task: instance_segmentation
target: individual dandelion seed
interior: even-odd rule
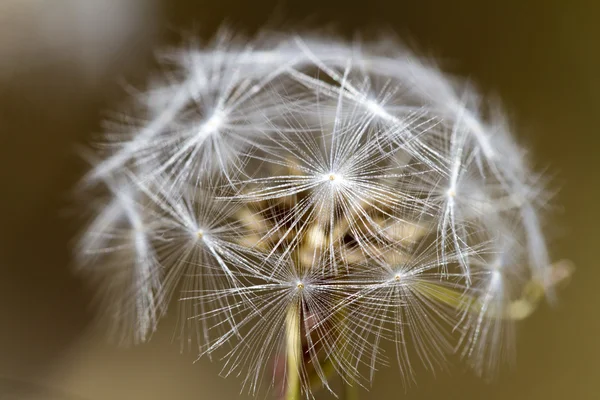
[[[429,147],[437,148],[436,153],[445,156],[440,164],[445,172],[441,173],[420,174],[412,181],[404,185],[404,190],[427,195],[427,203],[435,210],[439,210],[440,214],[437,225],[441,258],[446,259],[445,254],[450,244],[457,253],[461,267],[468,278],[470,274],[469,258],[460,254],[471,252],[468,238],[478,229],[480,224],[486,224],[492,229],[498,226],[502,213],[510,211],[519,205],[510,198],[511,194],[505,190],[502,184],[494,180],[493,176],[485,176],[477,162],[478,148],[476,142],[464,125],[461,115],[457,115],[451,126],[445,127],[443,123],[435,128],[442,131],[434,135],[443,135],[445,140],[441,141],[434,137],[430,140]]]
[[[159,104],[155,92],[151,93],[153,101],[148,106],[146,124],[134,124],[133,133],[123,138],[116,137],[109,146],[116,149],[90,173],[88,180],[92,181],[128,163],[143,166],[151,175],[169,172],[172,176],[173,183],[185,185],[207,173],[218,171],[229,171],[230,167],[241,169],[240,160],[236,157],[260,139],[263,133],[262,128],[270,117],[278,117],[278,104],[271,101],[264,88],[272,84],[279,75],[302,57],[298,52],[294,57],[283,58],[280,52],[255,53],[253,43],[234,45],[229,42],[232,38],[227,30],[222,30],[215,40],[210,51],[198,54],[192,50],[178,57],[167,53],[160,58],[164,61],[171,61],[176,67],[172,94],[167,93],[171,99],[158,108],[152,105]],[[273,59],[267,60],[266,54],[271,54]],[[129,118],[125,118],[124,124],[129,125]]]
[[[212,312],[198,316],[198,318],[213,318],[217,315],[222,315],[223,319],[231,317],[235,320],[235,328],[211,342],[205,350],[205,354],[218,353],[223,348],[221,358],[225,360],[222,375],[241,375],[243,379],[242,387],[255,396],[261,391],[261,386],[277,387],[280,383],[273,380],[278,376],[276,371],[282,369],[287,371],[284,375],[295,381],[286,383],[288,389],[293,386],[306,397],[313,397],[310,381],[316,379],[322,385],[331,391],[329,373],[322,367],[330,361],[334,368],[347,379],[354,381],[358,380],[357,372],[345,357],[340,345],[351,337],[341,328],[344,320],[348,315],[335,312],[349,295],[356,291],[355,287],[344,279],[348,277],[330,269],[328,259],[317,260],[313,266],[307,268],[292,257],[287,258],[277,257],[277,266],[269,262],[258,263],[252,269],[253,273],[240,274],[241,285],[191,293],[188,300],[228,304],[224,307],[214,306]]]
[[[206,178],[197,186],[189,186],[179,191],[171,191],[172,183],[169,176],[160,176],[149,186],[142,182],[137,182],[138,189],[148,197],[155,216],[154,226],[161,240],[156,242],[155,247],[156,256],[163,267],[161,289],[157,296],[162,304],[168,304],[173,296],[180,297],[182,293],[201,290],[215,290],[221,287],[238,283],[237,273],[252,265],[251,258],[255,258],[252,249],[244,245],[245,241],[253,232],[244,221],[238,218],[239,205],[217,200],[219,196],[219,183]],[[191,344],[194,334],[199,347],[209,341],[209,329],[204,320],[191,320],[188,316],[208,313],[207,305],[200,301],[193,304],[187,302],[180,302],[179,330],[182,346]]]
[[[410,193],[389,190],[388,181],[405,179],[424,172],[413,169],[411,165],[399,165],[394,158],[395,148],[383,154],[377,141],[368,138],[378,132],[371,132],[372,116],[350,112],[353,117],[342,118],[345,104],[344,98],[340,98],[333,114],[317,116],[322,126],[314,132],[297,121],[304,115],[296,116],[289,126],[296,132],[275,132],[251,158],[261,162],[267,175],[233,183],[249,188],[232,199],[252,203],[256,202],[275,201],[288,206],[283,215],[279,213],[267,218],[274,222],[272,227],[261,239],[275,242],[273,253],[277,250],[284,256],[293,251],[304,239],[320,244],[312,248],[319,251],[312,256],[317,258],[324,250],[330,255],[331,263],[336,264],[334,255],[343,244],[342,232],[350,234],[358,249],[365,254],[377,253],[379,245],[393,240],[382,227],[378,220],[408,225],[414,221],[407,220],[410,208],[418,210],[423,207],[419,199],[412,197]],[[279,240],[273,240],[273,236],[282,231]],[[401,206],[405,215],[396,212]]]
[[[459,267],[460,257],[476,257],[487,248],[485,243],[471,247],[468,254],[460,254],[456,251],[446,252],[443,259],[439,255],[440,241],[433,228],[425,232],[415,244],[390,248],[384,259],[365,259],[353,275],[358,292],[347,300],[343,307],[354,317],[348,320],[355,325],[351,329],[357,334],[371,339],[362,343],[366,347],[351,350],[367,360],[372,380],[377,364],[387,362],[381,359],[383,353],[379,347],[388,340],[396,346],[396,357],[401,379],[405,385],[416,382],[414,367],[417,359],[427,370],[434,372],[439,369],[447,369],[446,359],[452,352],[452,337],[461,315],[458,311],[463,309],[464,296],[468,293],[467,279]],[[447,270],[454,265],[452,272]]]
[[[404,384],[414,383],[416,362],[433,372],[446,367],[446,357],[458,352],[479,375],[490,376],[510,357],[514,323],[530,314],[543,297],[571,273],[565,266],[551,265],[543,229],[543,210],[549,199],[542,176],[531,171],[525,151],[516,143],[502,110],[485,102],[471,84],[449,76],[388,38],[353,43],[317,35],[283,35],[267,31],[251,41],[222,30],[207,47],[193,43],[181,50],[168,50],[159,57],[168,76],[138,94],[131,114],[108,126],[100,160],[86,177],[87,188],[104,180],[112,195],[82,236],[78,253],[89,269],[103,271],[104,284],[117,290],[120,321],[130,322],[136,338],[147,339],[173,298],[180,298],[178,335],[190,344],[195,334],[201,353],[223,363],[222,374],[240,376],[243,389],[255,395],[274,388],[287,399],[314,398],[321,386],[336,394],[335,375],[346,386],[370,386],[378,369],[394,363]],[[396,363],[385,352],[386,345],[396,347]]]
[[[87,227],[77,246],[77,258],[85,270],[101,281],[106,282],[106,292],[102,294],[102,302],[106,307],[106,317],[113,322],[115,340],[122,343],[145,341],[155,329],[161,310],[157,292],[161,289],[160,268],[153,243],[157,235],[155,220],[156,215],[147,208],[148,199],[138,191],[134,183],[124,177],[105,177],[104,181],[110,193],[111,198]]]
[[[464,328],[459,344],[460,354],[468,360],[476,373],[489,379],[494,376],[502,363],[513,363],[515,356],[514,346],[516,322],[530,315],[539,299],[543,295],[545,282],[539,281],[535,273],[526,267],[526,257],[527,246],[522,238],[514,235],[516,230],[515,222],[508,220],[503,230],[497,231],[496,236],[486,242],[493,246],[473,260],[472,285],[468,290],[459,324]]]

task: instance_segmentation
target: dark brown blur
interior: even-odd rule
[[[91,322],[93,289],[72,272],[71,250],[80,212],[72,188],[85,169],[75,150],[99,130],[104,113],[125,97],[121,82],[142,82],[151,74],[151,48],[163,44],[176,44],[185,30],[208,36],[224,21],[250,33],[266,23],[285,27],[289,19],[295,28],[331,26],[341,33],[390,29],[419,51],[436,57],[446,70],[470,77],[488,93],[501,98],[513,119],[516,133],[531,151],[536,166],[551,176],[551,187],[558,189],[548,230],[555,259],[570,258],[577,268],[570,285],[560,292],[559,301],[553,306],[544,305],[534,316],[520,325],[517,365],[506,370],[492,383],[483,382],[458,366],[449,374],[419,374],[417,387],[399,387],[395,368],[380,370],[371,393],[361,393],[362,399],[480,399],[501,400],[600,399],[600,154],[600,134],[597,120],[600,115],[600,3],[582,0],[426,1],[379,0],[357,1],[311,0],[278,2],[267,0],[177,0],[153,1],[77,0],[31,1],[3,0],[0,11],[0,206],[0,399],[102,400],[107,399],[238,399],[239,380],[218,378],[218,365],[205,360],[193,364],[195,353],[179,354],[179,344],[170,342],[173,318],[163,323],[158,335],[148,344],[127,350],[113,346]]]

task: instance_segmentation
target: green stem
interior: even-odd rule
[[[287,374],[286,381],[286,391],[285,400],[301,400],[301,386],[300,373],[302,358],[302,347],[300,329],[300,313],[297,305],[293,304],[288,310],[286,318],[286,370]]]

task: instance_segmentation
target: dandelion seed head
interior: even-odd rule
[[[183,49],[163,51],[158,57],[170,74],[149,83],[147,91],[134,89],[134,106],[106,124],[105,136],[97,144],[84,186],[92,195],[93,214],[76,247],[81,270],[100,277],[107,293],[107,309],[123,337],[132,336],[135,342],[147,341],[174,299],[180,312],[176,334],[185,349],[195,345],[200,354],[221,361],[223,376],[238,375],[245,390],[254,395],[296,380],[303,396],[311,399],[316,385],[333,392],[331,369],[347,383],[369,386],[379,368],[395,364],[405,385],[415,382],[417,362],[432,371],[447,368],[447,357],[456,352],[480,375],[493,376],[502,362],[511,360],[515,322],[529,315],[543,296],[568,275],[554,272],[544,232],[543,212],[550,197],[543,176],[533,172],[500,107],[486,102],[471,83],[451,77],[388,38],[362,43],[315,36],[264,34],[250,40],[223,29],[207,44],[192,40]],[[389,342],[396,352],[383,348]]]

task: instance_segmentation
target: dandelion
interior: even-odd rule
[[[448,76],[391,40],[347,43],[335,38],[303,37],[266,33],[250,41],[222,29],[209,45],[193,43],[181,50],[167,50],[160,57],[167,75],[145,91],[136,91],[131,113],[108,123],[105,138],[97,144],[100,159],[83,180],[87,190],[100,185],[109,199],[101,202],[80,240],[77,255],[84,271],[92,271],[106,288],[106,308],[123,332],[138,341],[147,340],[174,299],[179,305],[178,335],[184,348],[196,341],[200,355],[222,363],[222,376],[239,376],[244,390],[254,395],[274,391],[287,399],[315,398],[320,387],[339,395],[338,386],[369,388],[378,369],[396,364],[400,379],[407,385],[417,380],[415,362],[432,372],[448,369],[448,358],[457,353],[479,375],[492,378],[502,363],[513,358],[515,324],[533,312],[540,301],[571,275],[566,263],[551,264],[543,228],[543,211],[549,199],[543,177],[530,169],[526,153],[515,141],[500,109],[485,103],[471,84]],[[395,357],[388,355],[387,346],[395,347]]]

